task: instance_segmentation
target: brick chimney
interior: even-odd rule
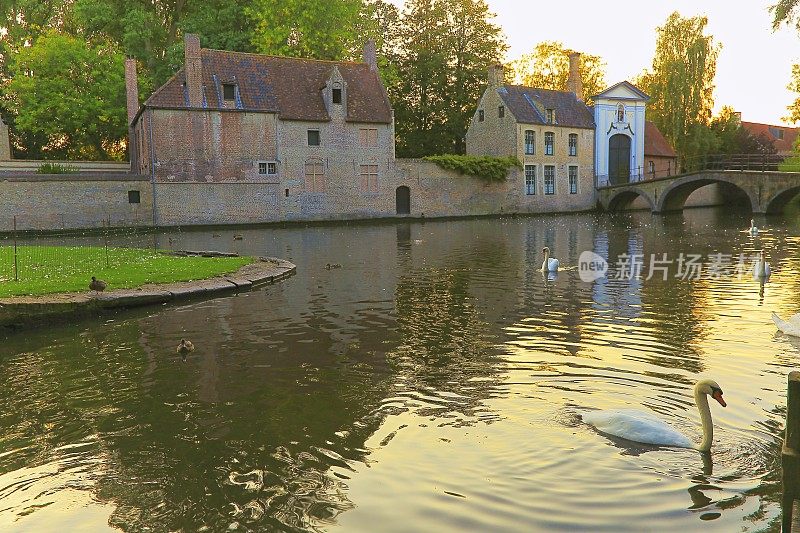
[[[496,64],[488,67],[488,80],[489,86],[494,88],[499,87],[505,84],[505,72],[503,64]]]
[[[567,82],[567,91],[575,93],[577,99],[583,101],[584,99],[584,94],[580,68],[580,60],[581,54],[578,52],[573,52],[569,54],[569,65],[570,63],[569,76]]]
[[[125,77],[127,104],[127,111],[128,125],[130,126],[139,109],[137,69],[136,59],[128,58],[125,61]]]
[[[375,43],[374,39],[370,39],[364,44],[363,57],[363,62],[370,66],[371,70],[378,72],[376,43]]]
[[[0,161],[4,161],[11,160],[11,151],[10,146],[9,131],[7,125],[3,121],[1,116],[0,118]]]
[[[195,34],[186,34],[184,39],[185,43],[185,69],[186,83],[189,99],[189,107],[202,107],[203,96],[202,85],[202,71],[201,52],[199,36]]]

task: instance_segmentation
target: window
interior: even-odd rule
[[[227,101],[231,101],[235,100],[235,95],[236,91],[235,90],[236,86],[233,84],[225,83],[222,84],[223,92],[223,99]]]
[[[341,104],[342,102],[342,89],[340,88],[334,87],[332,90],[332,100],[334,104]]]
[[[555,166],[549,165],[544,166],[544,195],[555,195]]]
[[[361,128],[359,131],[359,145],[362,147],[377,147],[377,134],[378,132],[377,128]]]
[[[545,132],[545,155],[554,155],[554,132]]]
[[[131,204],[137,204],[141,203],[141,199],[140,192],[139,190],[131,190],[129,191],[128,192],[128,202]]]
[[[484,114],[484,110],[478,110],[478,120],[479,122],[483,122],[485,118]]]
[[[535,131],[530,130],[526,130],[524,134],[525,154],[530,155],[535,154]]]
[[[625,120],[625,108],[623,104],[619,104],[617,110],[617,122],[624,122]]]
[[[308,130],[308,146],[320,146],[321,142],[320,131],[318,130]]]
[[[578,166],[569,166],[568,170],[569,190],[569,194],[577,194],[578,190]]]
[[[655,167],[654,160],[653,162],[652,160],[648,162],[648,167],[649,171],[653,176],[654,178],[655,174]]]
[[[503,118],[505,113],[505,109],[504,106],[499,106],[498,109],[498,114],[499,118]]]
[[[578,138],[578,134],[569,134],[568,140],[568,144],[569,156],[577,156]]]
[[[266,161],[259,161],[258,164],[258,175],[277,175],[277,163],[273,161],[274,162]]]
[[[324,167],[322,161],[308,161],[305,165],[305,186],[307,191],[312,192],[325,192]]]
[[[548,124],[554,124],[555,122],[555,116],[554,109],[546,109],[546,119]]]
[[[366,165],[360,165],[361,182],[362,192],[378,192],[378,165],[368,164]]]
[[[525,189],[526,195],[536,195],[536,165],[525,165]]]

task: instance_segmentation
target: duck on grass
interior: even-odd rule
[[[52,246],[18,246],[16,259],[18,280],[14,281],[14,249],[4,245],[0,249],[0,277],[8,280],[0,284],[0,297],[27,296],[72,292],[86,292],[87,281],[93,276],[107,285],[108,290],[133,288],[152,283],[168,283],[203,279],[234,272],[243,266],[254,261],[252,257],[179,257],[148,249]]]

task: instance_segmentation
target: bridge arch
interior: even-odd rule
[[[760,212],[758,199],[754,194],[731,179],[727,179],[718,175],[711,177],[707,175],[699,174],[676,179],[671,183],[658,195],[655,212],[679,211],[683,209],[687,200],[691,194],[703,187],[715,184],[720,186],[723,197],[740,199],[749,206],[752,212]]]
[[[647,202],[650,208],[651,212],[655,211],[656,204],[650,196],[644,191],[636,187],[630,188],[627,187],[623,190],[622,190],[610,197],[605,208],[606,210],[611,212],[624,210],[632,205],[636,199],[641,197],[643,199]]]
[[[766,208],[765,210],[766,214],[781,214],[788,203],[793,199],[800,194],[800,186],[796,186],[781,191],[776,194],[766,202]]]

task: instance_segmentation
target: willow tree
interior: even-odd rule
[[[714,82],[720,45],[715,44],[712,36],[704,34],[708,20],[703,16],[685,18],[675,11],[668,18],[664,25],[657,29],[656,49],[651,70],[644,73],[637,81],[641,88],[653,98],[648,104],[648,118],[653,121],[675,149],[682,162],[715,150],[719,141],[709,128],[712,115]]]
[[[798,95],[792,103],[786,108],[789,110],[789,114],[783,119],[789,122],[800,122],[800,64],[795,64],[792,68],[792,79],[787,88]]]
[[[545,41],[536,45],[531,53],[525,54],[509,64],[509,78],[513,79],[515,83],[533,87],[562,91],[566,90],[570,69],[569,54],[573,51],[564,47],[563,43],[556,41]],[[584,90],[584,95],[589,96],[596,95],[606,87],[605,76],[606,63],[599,56],[582,53],[580,59],[580,72]]]
[[[487,66],[500,62],[506,50],[505,39],[500,28],[491,21],[494,15],[490,13],[485,0],[408,0],[402,17],[396,62],[399,81],[388,88],[395,108],[398,156],[415,157],[445,153],[463,153],[466,130],[470,117],[485,85]]]

